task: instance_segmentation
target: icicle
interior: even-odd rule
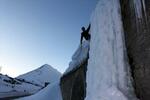
[[[142,4],[141,0],[133,0],[135,9],[135,11],[137,18],[142,18]],[[142,1],[143,1],[144,0],[142,0]]]
[[[147,15],[146,11],[145,0],[142,0],[143,9],[144,13],[144,16],[146,20],[146,25],[148,21],[147,20]]]
[[[134,1],[134,5],[137,18],[141,18],[145,17],[146,21],[147,19],[147,17],[145,4],[145,0],[132,0]]]

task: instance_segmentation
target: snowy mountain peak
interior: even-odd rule
[[[51,70],[52,72],[52,70],[57,72],[60,73],[57,69],[53,68],[52,66],[48,64],[45,64],[40,67],[35,70],[44,70],[42,71],[47,70]]]
[[[22,79],[35,83],[39,84],[43,86],[44,86],[45,82],[47,82],[51,83],[57,80],[59,80],[59,79],[61,75],[62,74],[51,66],[47,64],[45,64],[40,67],[32,71],[19,76],[16,78]]]
[[[48,68],[52,67],[48,64],[45,64],[40,67],[41,68]]]

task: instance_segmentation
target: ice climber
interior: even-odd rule
[[[80,28],[82,29],[82,30],[80,42],[80,44],[82,44],[83,36],[85,40],[90,40],[91,36],[89,33],[90,27],[91,26],[90,23],[88,27],[85,31],[85,27]]]

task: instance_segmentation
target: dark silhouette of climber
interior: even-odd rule
[[[82,29],[82,30],[80,42],[81,45],[82,43],[83,38],[86,40],[90,40],[91,36],[89,33],[89,32],[91,25],[90,23],[88,27],[85,31],[85,27],[80,28]]]

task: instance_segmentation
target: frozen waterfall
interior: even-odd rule
[[[87,75],[87,94],[85,100],[137,100],[134,94],[134,89],[133,91],[132,85],[130,71],[130,67],[129,67],[126,55],[126,50],[124,40],[124,34],[122,26],[121,15],[119,0],[99,0],[99,2],[95,10],[93,13],[91,20],[91,37],[90,46]]]

